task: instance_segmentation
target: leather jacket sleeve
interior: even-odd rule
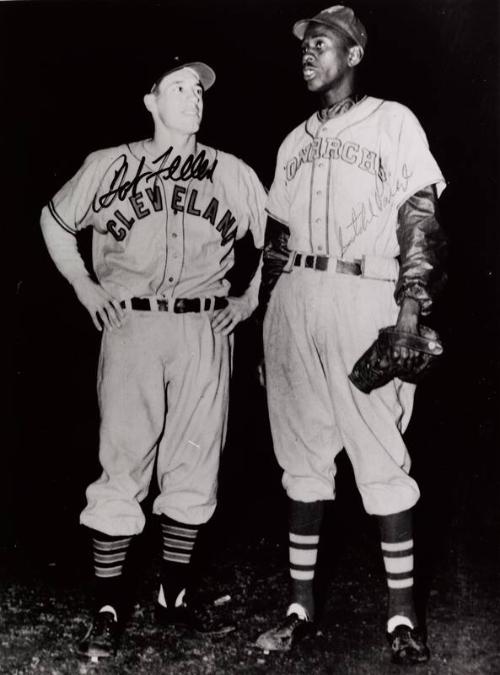
[[[272,291],[278,280],[289,257],[290,251],[288,248],[288,243],[290,232],[289,227],[268,216],[266,227],[261,278],[261,283],[259,293],[259,308],[258,312],[261,318],[264,316]]]
[[[397,236],[400,248],[400,270],[395,292],[396,303],[401,304],[404,298],[413,298],[419,302],[422,316],[430,313],[433,301],[446,282],[445,266],[447,251],[447,242],[446,237],[436,217],[437,207],[437,197],[435,187],[430,185],[415,193],[399,208],[398,217]]]

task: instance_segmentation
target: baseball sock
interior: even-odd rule
[[[288,610],[288,614],[297,613],[300,618],[313,620],[315,611],[313,585],[321,525],[324,511],[324,501],[305,502],[289,500],[289,559],[293,601]]]
[[[122,578],[123,568],[132,536],[111,536],[94,530],[92,541],[93,560],[94,564],[96,607],[97,611],[111,611],[117,620],[119,610],[122,600]]]
[[[170,606],[178,606],[182,603],[189,576],[191,556],[196,542],[199,526],[181,523],[162,514],[160,521],[162,534],[161,588],[158,600],[161,605]]]
[[[377,516],[381,537],[381,545],[389,594],[387,631],[392,632],[396,626],[402,624],[415,627],[417,620],[414,604],[413,589],[413,571],[414,567],[412,509],[385,516]]]

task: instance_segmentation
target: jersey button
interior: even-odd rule
[[[322,195],[322,191],[321,190],[317,190],[316,193],[317,196],[321,196]]]
[[[321,222],[321,218],[316,218],[315,221],[316,223],[320,223]]]
[[[319,245],[317,248],[318,251],[323,251],[323,246]]]
[[[169,282],[171,282],[171,284],[174,280],[174,278],[173,277],[169,277]]]
[[[177,233],[173,232],[172,235],[173,238],[177,238]]]

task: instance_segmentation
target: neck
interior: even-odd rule
[[[350,76],[340,82],[335,86],[325,91],[320,93],[320,103],[322,108],[330,107],[352,95],[355,89],[354,77],[350,73]]]
[[[170,148],[172,148],[172,156],[178,155],[184,157],[196,153],[196,134],[192,134],[188,135],[177,133],[171,130],[161,132],[155,131],[155,135],[150,143],[150,149],[152,153],[159,156],[164,153]]]

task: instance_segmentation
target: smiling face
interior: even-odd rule
[[[198,74],[189,68],[183,68],[166,76],[147,98],[146,104],[154,118],[156,126],[160,125],[171,131],[187,135],[195,134],[199,129],[203,113],[203,89]]]
[[[354,68],[361,60],[363,53],[362,49],[356,45],[349,45],[347,39],[333,29],[319,23],[309,23],[302,42],[302,68],[303,76],[309,91],[318,93],[330,104],[342,99],[352,93],[354,77]]]

